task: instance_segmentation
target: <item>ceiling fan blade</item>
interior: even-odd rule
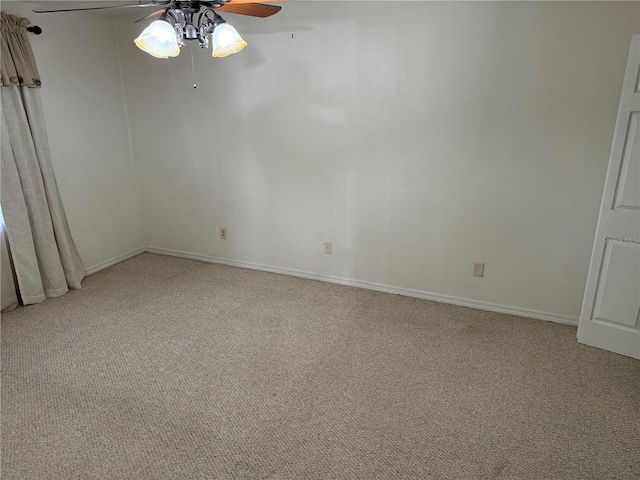
[[[226,3],[225,6],[231,5],[250,4],[257,3],[256,0],[230,0],[229,3]],[[294,0],[269,0],[271,4],[272,3],[280,3],[284,2],[293,1]]]
[[[172,0],[145,0],[133,1],[109,1],[97,2],[93,1],[81,2],[76,1],[58,2],[47,2],[47,6],[36,7],[32,10],[36,13],[49,13],[58,12],[79,11],[102,10],[107,9],[124,8],[155,7],[169,4]]]
[[[135,21],[134,23],[138,23],[144,21],[154,18],[160,17],[162,15],[167,11],[167,7],[163,9],[159,10],[152,13]]]
[[[240,3],[236,4],[235,0],[232,1],[214,10],[227,13],[246,15],[263,18],[266,18],[279,12],[282,7],[257,3]]]

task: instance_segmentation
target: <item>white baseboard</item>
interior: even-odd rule
[[[99,263],[86,269],[86,274],[89,275],[116,264],[133,257],[145,252],[147,250],[144,246],[139,248],[131,251],[124,254],[120,255]]]
[[[191,259],[195,260],[287,275],[378,291],[472,308],[542,320],[576,326],[578,325],[578,317],[568,316],[495,304],[411,289],[401,288],[370,282],[356,280],[287,268],[278,267],[223,258],[147,246],[146,251],[153,253]]]

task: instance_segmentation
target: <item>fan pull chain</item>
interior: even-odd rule
[[[190,48],[191,58],[192,68],[193,88],[195,89],[197,88],[195,76],[195,70],[193,52],[192,44],[190,41]]]

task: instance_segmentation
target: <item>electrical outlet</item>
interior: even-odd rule
[[[220,238],[224,240],[228,239],[227,238],[227,232],[226,228],[220,228]]]
[[[324,245],[324,254],[332,255],[332,243],[330,242],[325,242]]]
[[[474,263],[473,270],[473,276],[479,277],[483,277],[484,273],[484,263]]]

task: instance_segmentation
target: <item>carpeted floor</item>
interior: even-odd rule
[[[573,327],[279,275],[150,254],[144,254],[86,278],[80,291],[2,315],[2,479],[384,479],[417,478],[452,479],[508,478],[516,479],[640,479],[640,362],[577,344]]]

